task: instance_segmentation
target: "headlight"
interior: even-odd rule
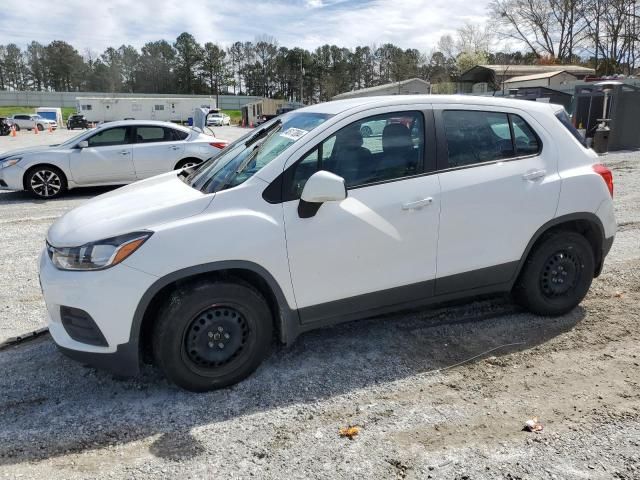
[[[64,247],[58,248],[47,244],[48,254],[56,268],[63,270],[85,271],[106,269],[123,261],[136,251],[152,234],[152,232],[136,232],[90,243],[77,247]]]
[[[0,163],[1,168],[6,168],[12,166],[16,164],[21,160],[22,160],[22,157],[11,157],[7,159],[2,161],[2,163]]]

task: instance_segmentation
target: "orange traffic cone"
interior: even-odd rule
[[[49,133],[53,133],[53,130],[51,124],[49,124],[48,127],[48,131]]]
[[[34,132],[36,135],[39,134],[38,126],[36,124],[34,127]]]
[[[253,122],[250,122],[249,127],[250,128],[254,128],[254,126]]]
[[[12,137],[16,137],[17,136],[15,127],[13,124],[11,127],[11,135]]]

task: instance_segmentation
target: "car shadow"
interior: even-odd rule
[[[308,404],[373,386],[395,390],[391,382],[417,376],[416,381],[424,381],[424,375],[452,375],[461,364],[475,362],[490,355],[498,356],[534,348],[574,328],[586,316],[582,306],[562,317],[544,318],[521,312],[504,298],[477,301],[463,305],[416,311],[346,324],[305,334],[291,347],[276,347],[273,353],[251,377],[232,387],[203,394],[187,392],[167,383],[155,368],[146,365],[140,378],[119,381],[106,373],[82,366],[59,353],[49,337],[0,352],[0,465],[37,461],[67,454],[127,443],[153,436],[159,436],[148,449],[153,455],[167,459],[191,458],[201,454],[205,448],[191,434],[192,428],[297,404]]]
[[[0,191],[0,205],[6,204],[19,203],[44,204],[54,202],[58,202],[66,200],[83,199],[88,199],[108,192],[120,187],[120,185],[114,186],[87,187],[75,188],[68,191],[61,197],[53,199],[39,199],[34,197],[26,191]]]

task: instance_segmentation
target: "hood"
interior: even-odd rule
[[[155,226],[195,215],[204,211],[212,200],[213,195],[205,195],[184,183],[175,171],[134,183],[94,198],[81,206],[72,210],[56,221],[49,229],[47,239],[51,245],[58,247],[72,247],[140,230],[151,229]]]
[[[56,148],[60,145],[51,145],[49,146],[41,146],[25,148],[13,150],[0,154],[0,159],[3,159],[11,157],[43,151]]]

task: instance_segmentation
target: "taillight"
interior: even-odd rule
[[[208,143],[212,146],[219,149],[224,149],[228,144],[227,142],[223,141],[218,141],[214,142]]]
[[[601,176],[605,182],[612,198],[614,193],[614,186],[613,175],[610,169],[601,164],[593,164],[593,170]]]

